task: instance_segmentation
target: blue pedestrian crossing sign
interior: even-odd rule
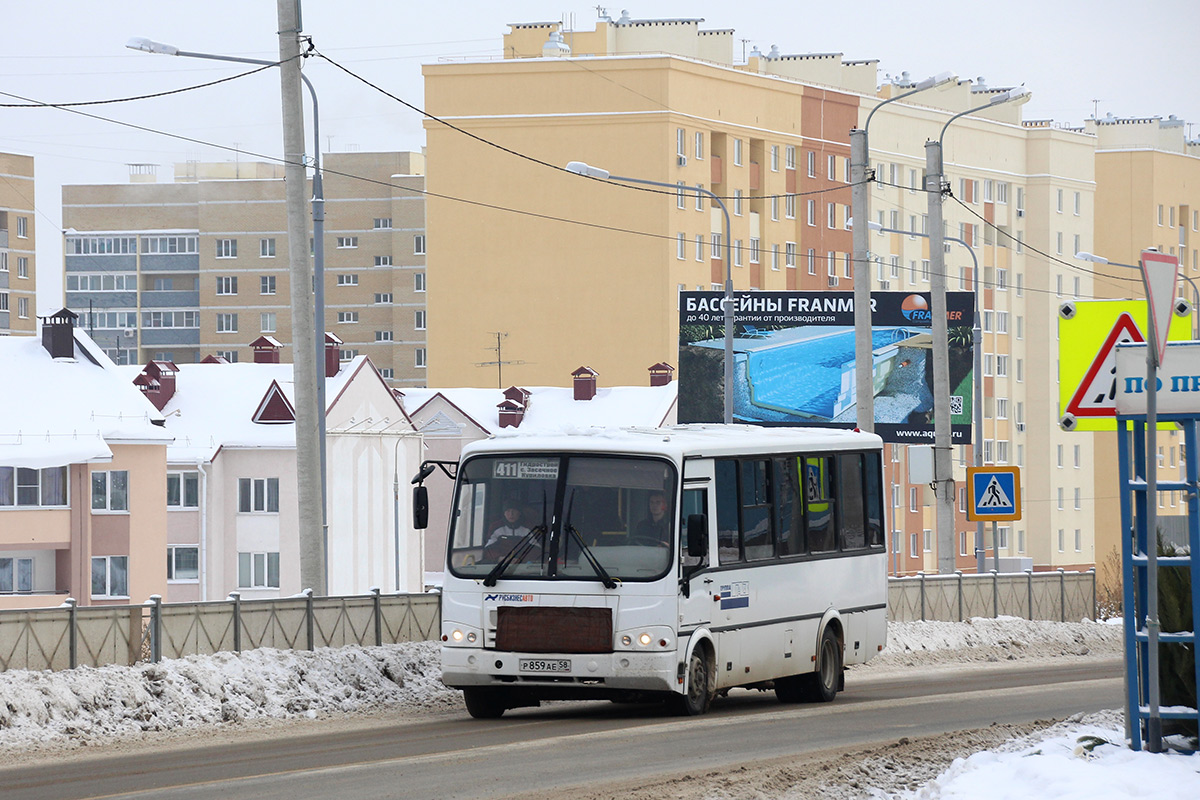
[[[1005,521],[1021,519],[1020,476],[1019,467],[1001,466],[971,467],[967,469],[967,479],[971,500],[967,516],[970,521]]]

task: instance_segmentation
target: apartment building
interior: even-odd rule
[[[232,362],[251,358],[249,342],[261,334],[291,343],[288,249],[282,166],[275,163],[189,163],[176,165],[172,182],[158,182],[155,165],[130,165],[130,184],[63,187],[66,304],[83,315],[82,323],[118,364],[140,364],[152,360],[193,363],[215,353]],[[325,230],[325,329],[343,340],[343,361],[366,354],[394,387],[425,385],[425,304],[424,159],[420,153],[331,153],[324,156]],[[281,356],[290,362],[290,347]]]
[[[36,330],[36,224],[34,174],[34,158],[27,156],[0,152],[0,336],[12,334],[34,334]]]
[[[0,395],[0,608],[58,607],[70,596],[81,606],[141,603],[154,594],[166,595],[167,578],[163,557],[167,537],[166,450],[173,437],[162,426],[163,418],[86,335],[75,327],[75,314],[65,309],[44,320],[41,339],[30,336],[0,337],[0,360],[8,387]]]
[[[1200,141],[1188,138],[1186,123],[1177,117],[1124,118],[1111,115],[1086,121],[1086,129],[1097,138],[1096,165],[1095,246],[1091,251],[1114,263],[1137,265],[1142,251],[1152,247],[1179,258],[1181,278],[1178,287],[1180,295],[1199,306],[1196,286],[1200,278]],[[1097,563],[1102,579],[1117,579],[1109,564],[1120,551],[1118,465],[1115,433],[1096,433],[1097,450],[1093,491],[1097,510]],[[1141,283],[1127,280],[1139,274],[1128,268],[1090,264],[1104,278],[1096,282],[1097,294],[1106,297],[1144,298]],[[1181,432],[1163,430],[1158,433],[1160,480],[1183,480],[1184,444]],[[1179,518],[1186,514],[1186,498],[1180,492],[1160,493],[1159,515]],[[1164,521],[1164,529],[1173,523]]]
[[[642,363],[674,360],[678,345],[678,291],[722,288],[726,270],[720,246],[726,226],[720,208],[687,190],[698,185],[721,196],[729,212],[734,254],[729,269],[736,290],[852,289],[848,138],[878,104],[913,86],[905,76],[877,86],[875,61],[823,54],[750,53],[743,64],[733,60],[734,31],[701,29],[702,20],[636,20],[600,18],[593,31],[564,31],[558,23],[515,24],[505,38],[505,60],[426,65],[426,105],[441,120],[544,163],[507,154],[434,120],[426,122],[430,179],[429,228],[438,242],[429,304],[435,326],[430,330],[431,385],[487,385],[495,372],[482,368],[497,331],[504,332],[505,375],[523,383],[557,383],[581,357],[616,382],[634,383]],[[984,392],[984,463],[1020,465],[1024,475],[1024,520],[999,527],[1000,555],[1040,569],[1086,567],[1094,561],[1091,440],[1057,428],[1057,308],[1066,299],[1092,297],[1091,272],[1070,256],[1092,246],[1095,135],[1024,118],[1016,102],[957,119],[945,136],[946,234],[968,243],[979,263],[979,276],[965,247],[949,243],[945,259],[949,290],[979,290]],[[926,140],[937,139],[950,116],[985,104],[1007,88],[962,80],[883,107],[870,123],[871,221],[905,233],[871,233],[874,290],[928,292],[930,279],[925,171]],[[927,486],[908,483],[905,446],[888,446],[894,574],[937,569],[933,499]],[[976,567],[976,524],[966,521],[966,494],[960,482],[956,526],[957,566],[968,571]],[[570,161],[582,161],[617,175],[669,184],[665,193],[555,171]],[[959,480],[974,461],[972,448],[958,448]],[[484,209],[444,198],[463,198],[488,204]]]

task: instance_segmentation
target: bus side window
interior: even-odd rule
[[[865,480],[865,497],[867,532],[867,545],[874,547],[881,547],[884,543],[883,495],[881,481],[881,457],[879,453],[873,452],[864,454]]]
[[[802,505],[803,487],[801,480],[802,470],[802,459],[795,457],[777,458],[774,463],[774,479],[772,485],[774,496],[774,504],[777,512],[776,529],[778,533],[778,556],[799,555],[805,553],[804,522]]]
[[[813,552],[830,552],[836,550],[837,546],[834,518],[834,506],[832,490],[831,457],[810,457],[804,459],[804,481],[805,513],[807,525],[809,549]]]
[[[685,489],[683,495],[681,525],[681,545],[680,550],[683,564],[687,566],[699,566],[707,563],[707,557],[697,558],[689,556],[689,542],[687,538],[688,524],[688,518],[693,515],[708,515],[707,489]]]
[[[861,454],[842,454],[837,457],[840,470],[839,490],[841,517],[839,528],[842,549],[847,550],[863,549],[867,544],[865,527],[863,461]]]
[[[715,464],[715,491],[718,537],[719,564],[735,563],[741,560],[739,545],[740,539],[738,490],[738,461],[731,459],[718,459]]]
[[[769,490],[769,461],[756,459],[741,462],[741,527],[745,560],[759,560],[773,557],[775,552],[771,526],[771,498]]]

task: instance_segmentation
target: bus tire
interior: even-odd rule
[[[499,719],[508,708],[501,690],[479,687],[463,688],[463,695],[466,708],[469,714],[475,719]]]
[[[701,716],[708,710],[712,697],[712,692],[710,688],[712,666],[705,647],[696,646],[689,657],[687,676],[687,693],[672,695],[671,704],[674,712],[681,716]]]
[[[841,678],[842,664],[841,647],[837,634],[830,624],[824,629],[817,653],[817,667],[814,672],[803,675],[803,692],[805,699],[811,702],[831,702],[836,696]]]

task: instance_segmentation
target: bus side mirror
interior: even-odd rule
[[[688,556],[696,558],[704,558],[708,553],[707,519],[705,514],[692,514],[687,517],[686,529],[687,537],[687,550]]]
[[[417,530],[428,528],[429,505],[427,488],[423,485],[417,485],[413,490],[412,506],[414,526]]]

